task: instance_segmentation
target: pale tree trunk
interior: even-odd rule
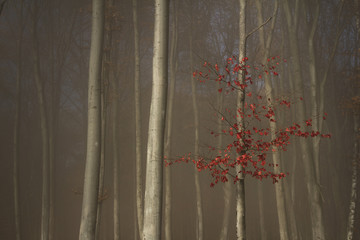
[[[300,144],[302,152],[302,157],[305,174],[305,180],[309,199],[311,220],[312,234],[313,239],[325,239],[324,224],[322,213],[321,190],[316,178],[316,172],[314,168],[315,165],[311,149],[306,139],[300,138]],[[288,0],[283,0],[283,7],[286,18],[288,29],[288,34],[291,54],[293,58],[293,75],[295,94],[296,99],[304,94],[303,87],[298,40],[297,37],[297,29],[299,18],[299,0],[296,1],[294,14],[291,12]],[[297,109],[297,118],[305,121],[305,106],[303,102],[300,102]]]
[[[348,221],[347,230],[347,235],[346,240],[352,240],[353,238],[354,227],[355,213],[357,198],[357,184],[359,161],[360,157],[359,146],[359,140],[360,136],[359,125],[360,118],[359,117],[360,113],[358,108],[357,110],[355,105],[353,115],[354,124],[354,139],[353,148],[352,171],[352,179],[351,190],[350,201]],[[358,10],[359,6],[359,0],[354,0],[354,4],[356,11],[357,15],[356,20],[357,38],[357,42],[356,47],[359,48],[360,34],[360,17],[359,15],[360,11]],[[355,64],[356,69],[355,74],[356,72],[356,78],[358,81],[359,71],[359,54],[357,50],[356,57],[356,66]],[[359,91],[356,92],[359,93]]]
[[[310,26],[311,26],[309,35],[308,39],[309,51],[309,71],[311,86],[310,91],[312,107],[311,111],[312,113],[312,124],[313,122],[312,129],[315,131],[322,131],[318,128],[319,126],[319,120],[318,113],[319,115],[318,96],[317,78],[316,61],[314,45],[314,37],[316,32],[320,10],[320,4],[318,0],[316,0],[311,3],[311,8],[315,9],[314,15]],[[320,151],[319,146],[320,142],[320,138],[312,138],[313,152],[313,157],[315,166],[316,178],[317,183],[320,184],[320,163],[319,159],[320,155]]]
[[[264,197],[262,185],[262,182],[258,181],[257,180],[258,195],[258,199],[259,217],[259,224],[261,240],[265,240],[267,239],[267,235],[265,226],[265,222],[264,205]]]
[[[113,147],[113,191],[114,197],[113,208],[114,240],[120,240],[120,193],[119,188],[120,184],[119,167],[119,157],[118,146],[119,148],[118,139],[118,102],[119,100],[116,94],[114,94],[112,105],[113,120],[112,127],[112,135],[113,141],[112,139]],[[118,92],[118,86],[117,79],[114,78],[112,81],[113,88],[113,92]]]
[[[165,147],[164,154],[168,158],[171,154],[171,146],[173,114],[173,110],[175,90],[175,86],[177,65],[177,43],[178,37],[177,20],[178,16],[177,11],[177,1],[175,0],[173,2],[173,9],[172,28],[171,41],[169,61],[170,61],[170,79],[169,94],[167,108],[167,126]],[[164,217],[165,233],[165,240],[172,240],[171,225],[171,195],[171,168],[166,166],[165,171],[165,204],[164,209],[165,213]]]
[[[113,230],[114,240],[120,239],[120,177],[119,173],[120,169],[119,168],[120,164],[119,159],[119,126],[118,122],[119,116],[119,93],[118,95],[119,89],[119,81],[117,75],[113,70],[112,72],[113,74],[111,79],[111,83],[112,115],[112,139],[113,161],[113,196],[114,194],[113,201]],[[116,54],[113,58],[113,66],[117,66],[118,57]],[[114,52],[118,52],[116,44]]]
[[[104,45],[103,49],[104,55],[102,59],[102,71],[101,88],[100,92],[101,96],[101,130],[100,165],[99,180],[98,201],[95,232],[96,232],[96,239],[100,239],[101,212],[102,208],[102,203],[106,194],[104,191],[105,164],[106,147],[105,141],[107,136],[106,132],[107,126],[107,110],[108,102],[107,104],[108,94],[108,88],[110,79],[111,63],[111,56],[110,51],[112,44],[112,16],[113,0],[108,0],[105,4],[105,12],[109,10],[108,17],[105,17],[105,22],[106,26],[105,28]]]
[[[288,234],[288,226],[286,218],[286,213],[285,198],[283,181],[279,181],[279,182],[275,184],[275,192],[277,209],[279,226],[280,238],[281,240],[285,240],[289,239]],[[275,1],[274,10],[274,16],[271,24],[271,28],[267,40],[265,41],[264,29],[262,28],[259,29],[259,39],[261,47],[264,53],[264,58],[261,63],[266,64],[267,58],[269,57],[272,40],[276,19],[278,6],[278,1]],[[268,102],[268,106],[273,108],[271,101],[274,101],[273,90],[271,80],[266,74],[264,79],[265,85],[265,89],[266,99],[271,99]],[[272,147],[274,151],[272,155],[273,162],[275,166],[280,166],[280,155],[275,146]],[[263,23],[262,6],[259,0],[257,0],[256,4],[258,12],[257,17],[259,25]],[[270,121],[270,131],[271,139],[276,139],[277,123]],[[274,169],[275,174],[279,174],[279,169]],[[273,116],[274,120],[276,121],[275,116]]]
[[[314,38],[317,27],[320,11],[320,3],[316,0],[309,5],[309,8],[315,8],[314,15],[311,24],[311,28],[309,34],[308,40],[309,48],[309,70],[311,86],[310,90],[311,94],[311,100],[312,106],[311,110],[312,114],[312,131],[322,131],[323,121],[324,121],[321,116],[324,112],[324,90],[330,68],[335,56],[336,50],[339,43],[340,37],[342,33],[344,28],[340,27],[341,16],[343,8],[345,1],[343,0],[339,3],[339,6],[337,16],[337,30],[336,35],[334,39],[334,44],[329,55],[329,59],[326,65],[324,74],[319,82],[318,77],[316,62],[314,42]],[[312,141],[313,151],[313,155],[316,173],[316,179],[319,185],[320,183],[320,144],[321,138],[313,138]]]
[[[196,195],[196,231],[198,240],[204,240],[203,233],[203,212],[202,208],[201,189],[200,184],[199,173],[196,166],[194,166],[194,175]],[[194,114],[194,156],[196,159],[199,155],[199,114],[197,101],[196,96],[196,85],[195,79],[193,75],[191,75],[192,101],[193,108]],[[192,33],[191,31],[190,36],[190,68],[192,69],[193,65],[193,60]],[[192,28],[189,30],[192,31]]]
[[[167,0],[155,0],[155,12],[153,60],[153,76],[152,93],[150,111],[148,139],[146,174],[144,210],[143,240],[159,240],[161,237],[162,203],[163,165],[164,137],[166,109],[167,87],[167,80],[168,40],[168,24],[169,5]]]
[[[354,224],[355,216],[355,212],[357,197],[357,174],[359,163],[359,113],[354,112],[354,143],[353,150],[352,173],[351,195],[350,202],[349,211],[348,222],[347,231],[347,235],[346,239],[348,240],[352,240],[353,238]]]
[[[17,57],[17,64],[16,89],[15,115],[14,118],[13,143],[13,174],[14,208],[15,232],[16,236],[15,240],[21,240],[20,210],[19,195],[19,169],[18,165],[19,159],[19,142],[20,130],[21,108],[21,85],[22,63],[22,53],[23,31],[23,1],[21,0],[20,3],[20,25],[19,38],[17,44],[17,50],[18,48]]]
[[[135,107],[135,139],[136,163],[135,161],[136,168],[135,172],[136,178],[136,203],[137,223],[139,234],[140,239],[142,239],[143,227],[143,216],[144,212],[143,201],[143,197],[142,170],[142,149],[141,139],[142,135],[141,130],[141,103],[140,80],[140,44],[138,24],[138,11],[137,0],[132,0],[133,6],[134,39],[134,85]]]
[[[42,147],[42,191],[41,224],[41,240],[47,240],[49,237],[49,212],[50,208],[49,201],[49,153],[48,130],[48,125],[46,113],[45,97],[44,92],[44,87],[41,78],[40,61],[37,30],[38,12],[38,8],[36,0],[33,4],[33,26],[32,30],[33,36],[34,66],[34,76],[37,92],[39,106],[40,118],[41,137]]]
[[[295,240],[300,238],[298,230],[298,225],[296,220],[295,207],[294,202],[295,204],[295,189],[296,167],[297,159],[296,148],[293,144],[293,155],[290,168],[292,169],[291,172],[292,173],[284,183],[283,183],[285,191],[285,199],[287,210],[288,216],[288,220],[290,227],[290,239]],[[282,64],[279,71],[283,73],[278,82],[279,86],[278,87],[278,91],[280,94],[284,94],[284,79],[292,78],[289,68],[285,68]],[[282,48],[282,52],[285,53],[285,43],[284,45],[285,38],[283,33],[282,43],[283,47]],[[293,107],[291,110],[292,119],[295,119],[295,111]],[[280,114],[281,121],[284,121],[284,114]],[[283,159],[281,159],[281,165],[285,167],[285,163]],[[292,83],[290,80],[290,89],[293,90]],[[285,74],[288,73],[288,75]]]
[[[236,184],[236,231],[238,240],[242,240],[246,239],[246,233],[245,210],[245,176],[243,172],[244,168],[240,165],[236,165],[236,172],[239,177],[239,181]],[[239,54],[238,58],[240,62],[246,55],[246,0],[239,0],[240,5],[239,18]],[[237,109],[244,110],[245,98],[245,91],[239,89],[237,99]],[[239,113],[237,117],[237,121],[239,124],[239,131],[243,131],[245,124],[244,119],[240,117]],[[244,73],[240,72],[238,77],[241,85],[244,83]],[[240,144],[242,145],[243,143],[240,138]]]
[[[103,44],[104,22],[104,0],[93,0],[92,15],[92,27],[90,53],[89,72],[88,95],[88,119],[87,142],[87,150],[85,170],[82,210],[80,227],[79,240],[95,240],[95,235],[98,194],[100,162],[101,138],[101,97],[100,93],[101,87],[102,51]]]
[[[224,211],[221,230],[220,235],[220,240],[227,240],[228,238],[229,225],[231,208],[232,188],[232,183],[230,182],[225,182],[227,183],[223,183],[224,199]],[[218,111],[218,112],[222,112],[223,106],[223,93],[217,93]],[[222,147],[222,136],[221,133],[218,137],[217,142],[217,148],[219,151]],[[219,134],[222,130],[222,122],[220,118],[218,118],[217,124]]]

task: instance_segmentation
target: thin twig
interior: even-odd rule
[[[272,15],[271,17],[270,17],[262,24],[251,31],[251,32],[246,35],[246,39],[251,35],[257,31],[262,27],[268,23],[273,17]]]

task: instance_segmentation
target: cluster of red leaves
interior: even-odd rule
[[[246,90],[248,86],[253,83],[252,76],[258,76],[259,80],[263,76],[258,73],[261,67],[263,74],[276,76],[280,75],[275,71],[278,64],[279,57],[273,57],[268,59],[268,65],[263,65],[252,68],[247,64],[248,58],[243,59],[235,64],[236,56],[227,59],[227,63],[221,71],[218,64],[213,65],[206,61],[203,66],[207,72],[197,71],[193,73],[201,83],[211,80],[219,83],[219,87],[218,91],[228,93],[235,90],[243,91],[246,95],[247,100],[244,105],[244,109],[239,108],[231,110],[226,108],[224,113],[219,113],[218,117],[225,122],[224,126],[227,126],[219,133],[210,132],[216,137],[220,134],[227,136],[230,139],[224,149],[217,149],[209,145],[209,150],[218,153],[207,158],[198,156],[194,156],[190,153],[174,161],[165,161],[166,166],[170,165],[175,162],[193,162],[199,171],[208,170],[215,181],[210,184],[213,186],[219,182],[227,182],[231,176],[235,184],[239,179],[238,174],[248,175],[260,180],[267,178],[272,179],[274,184],[289,174],[277,171],[271,171],[267,167],[275,168],[274,164],[267,163],[267,156],[273,152],[282,151],[286,151],[292,137],[314,137],[331,138],[330,134],[322,134],[318,131],[308,129],[312,124],[312,119],[305,120],[302,124],[296,123],[284,128],[279,129],[272,133],[270,128],[260,128],[258,123],[263,120],[270,122],[275,122],[275,116],[277,111],[281,108],[289,109],[292,104],[291,101],[283,98],[274,100],[268,99],[263,103],[263,97]],[[233,173],[230,169],[234,169],[238,166],[241,166],[241,171]],[[240,118],[244,119],[244,127],[237,120]],[[256,75],[248,73],[250,69],[255,70]],[[241,83],[238,77],[244,77],[245,81]]]

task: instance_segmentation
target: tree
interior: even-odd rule
[[[355,55],[356,58],[355,63],[355,83],[359,86],[354,86],[355,92],[354,96],[349,100],[347,105],[350,109],[353,115],[353,128],[354,132],[352,164],[351,190],[350,199],[348,220],[347,227],[347,233],[346,240],[353,240],[354,231],[355,213],[357,198],[358,173],[360,154],[359,146],[360,132],[359,119],[360,121],[360,87],[359,74],[360,76],[359,52],[357,51]],[[359,48],[360,38],[360,27],[359,4],[359,0],[354,0],[356,12],[356,26],[357,32],[356,47]]]
[[[20,1],[20,5],[19,14],[20,18],[19,39],[17,45],[18,51],[17,64],[16,87],[16,104],[15,102],[16,107],[14,119],[13,142],[13,177],[14,199],[14,209],[16,236],[16,240],[20,240],[21,238],[20,212],[19,195],[19,151],[20,124],[21,114],[21,89],[22,67],[22,47],[24,26],[23,15],[23,1]]]
[[[176,0],[174,0],[172,7],[173,14],[172,21],[172,27],[171,40],[169,61],[170,65],[170,78],[169,80],[170,82],[168,99],[167,110],[167,119],[166,140],[164,152],[164,157],[170,156],[171,152],[172,134],[173,130],[172,126],[173,122],[173,110],[175,90],[175,86],[177,66],[177,54],[178,32],[178,5]],[[172,239],[171,225],[172,221],[171,216],[171,210],[172,206],[171,201],[171,173],[170,168],[165,168],[165,200],[164,209],[165,213],[164,215],[165,235],[165,239],[170,240]]]
[[[285,240],[289,239],[288,234],[288,229],[286,217],[285,196],[284,191],[284,187],[283,182],[279,182],[275,187],[277,207],[279,226],[280,235],[280,239]],[[273,33],[275,25],[278,7],[278,1],[275,1],[274,10],[273,14],[274,18],[272,21],[269,36],[265,42],[265,35],[263,27],[259,29],[259,39],[261,47],[264,52],[264,59],[262,59],[262,64],[266,64],[267,59],[266,56],[269,56],[270,49],[272,41]],[[274,96],[272,84],[269,75],[265,74],[264,76],[266,99],[271,100],[271,101],[268,101],[268,107],[273,109],[272,102]],[[257,0],[256,4],[258,12],[257,19],[258,17],[258,24],[263,24],[262,8],[261,4],[259,0]],[[277,129],[277,125],[275,115],[274,117],[274,121],[269,122],[271,133],[272,138],[276,138],[275,133]],[[280,154],[275,151],[272,155],[273,162],[276,166],[280,164]],[[273,146],[274,150],[277,148]]]
[[[269,124],[276,121],[276,116],[280,111],[290,109],[288,108],[299,100],[294,99],[290,100],[281,99],[266,99],[267,96],[265,92],[265,98],[260,94],[257,95],[249,90],[249,86],[255,81],[263,79],[263,74],[276,77],[278,74],[276,67],[279,63],[279,57],[272,57],[267,59],[267,64],[260,67],[253,67],[254,71],[249,72],[251,68],[247,62],[249,58],[245,57],[237,63],[235,56],[227,59],[227,64],[220,70],[218,63],[214,65],[208,62],[204,62],[205,71],[195,71],[194,74],[200,82],[206,82],[211,79],[221,84],[218,91],[228,94],[236,90],[237,97],[240,90],[243,94],[243,104],[240,108],[238,104],[235,109],[231,107],[226,108],[224,112],[218,112],[218,116],[224,123],[224,128],[219,132],[210,132],[215,136],[222,135],[227,138],[227,144],[222,150],[209,146],[210,152],[216,150],[215,155],[211,153],[210,157],[189,155],[175,161],[179,162],[183,161],[187,162],[192,161],[196,166],[199,171],[208,170],[213,178],[212,186],[220,182],[228,182],[231,177],[235,184],[245,180],[245,176],[251,176],[259,180],[267,179],[272,179],[273,183],[279,184],[279,180],[287,176],[289,173],[284,173],[279,170],[279,164],[275,162],[271,164],[267,162],[267,156],[282,151],[286,151],[292,137],[297,137],[302,139],[319,137],[326,138],[330,138],[331,134],[322,134],[319,132],[311,129],[312,123],[312,119],[305,119],[300,123],[294,123],[289,126],[275,129],[272,127],[263,128],[261,122],[266,120]],[[240,208],[242,216],[237,218],[238,238],[245,238],[243,224],[239,225],[245,221],[245,209]],[[275,169],[270,171],[266,164]],[[241,196],[246,195],[243,190]],[[237,214],[239,214],[239,208],[237,208]],[[238,75],[242,75],[240,80]],[[254,76],[259,76],[255,80]]]
[[[200,183],[199,174],[196,168],[194,168],[194,182],[196,193],[196,223],[197,240],[204,240],[204,234],[203,225],[204,227],[203,218],[202,200],[201,193],[201,187]],[[199,155],[199,124],[199,112],[198,107],[196,87],[196,83],[194,80],[194,76],[191,76],[190,81],[191,79],[192,98],[192,102],[194,118],[194,155],[197,156]],[[189,50],[190,54],[190,68],[193,68],[193,42],[192,15],[191,13],[190,28],[189,44],[190,46]]]
[[[241,165],[237,165],[236,172],[240,174],[239,180],[236,184],[236,225],[237,239],[242,240],[246,238],[246,233],[245,210],[245,181],[244,170]],[[246,0],[239,0],[240,7],[239,16],[239,56],[238,56],[240,60],[245,59],[246,53]],[[245,99],[245,92],[243,88],[238,92],[237,99],[237,109],[244,109]],[[240,132],[244,131],[245,122],[243,118],[238,115],[237,120],[240,124]],[[240,71],[238,77],[240,84],[245,84],[245,77],[244,72]],[[240,151],[239,154],[243,154]]]
[[[49,239],[49,226],[50,212],[49,177],[49,127],[45,102],[44,85],[41,77],[40,60],[40,53],[38,39],[38,34],[37,30],[38,26],[38,8],[37,1],[34,1],[32,8],[33,20],[32,24],[33,44],[34,70],[34,78],[37,91],[38,102],[39,104],[41,136],[42,146],[42,197],[41,220],[41,239],[45,240]]]
[[[135,137],[136,165],[136,172],[135,176],[136,180],[136,206],[137,222],[140,239],[142,239],[143,227],[143,217],[144,213],[143,206],[143,197],[142,170],[142,161],[141,126],[141,103],[140,80],[140,41],[139,37],[138,16],[138,7],[137,0],[132,0],[133,23],[134,25],[134,67],[135,65],[134,74],[134,85],[135,107]]]
[[[312,233],[314,239],[320,238],[321,239],[325,239],[324,224],[322,213],[321,192],[319,183],[317,182],[316,171],[313,166],[315,165],[309,144],[303,138],[300,143],[303,154],[302,155],[303,164],[305,169],[305,179],[309,198],[311,219],[312,223]],[[290,51],[293,58],[293,71],[294,88],[298,96],[303,95],[304,89],[302,79],[302,74],[300,62],[299,46],[298,42],[297,33],[299,21],[299,3],[296,4],[296,8],[294,13],[291,11],[288,0],[283,0],[282,3],[287,25],[290,48]],[[305,117],[305,104],[301,103],[297,110],[297,116],[302,119]]]
[[[153,240],[160,239],[161,235],[162,199],[162,177],[164,142],[165,119],[166,113],[167,81],[168,39],[168,23],[169,5],[167,0],[155,0],[155,16],[153,62],[153,84],[150,111],[148,139],[146,174],[144,218],[143,240]]]
[[[87,143],[87,148],[85,172],[82,211],[79,238],[81,240],[95,240],[95,230],[97,209],[99,178],[100,159],[101,137],[101,96],[100,92],[101,88],[102,51],[103,44],[104,22],[105,15],[104,4],[104,0],[93,0],[92,13],[92,22],[91,43],[90,52],[89,73],[88,96],[88,120]]]

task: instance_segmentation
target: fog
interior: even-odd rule
[[[248,167],[252,174],[245,174],[245,201],[246,239],[316,239],[314,234],[323,233],[324,239],[360,239],[358,201],[359,188],[356,184],[359,164],[359,124],[360,2],[356,0],[345,1],[339,0],[246,0],[246,55],[249,74],[245,75],[253,80],[246,87],[247,129],[264,129],[273,127],[271,117],[263,117],[259,122],[254,117],[256,112],[250,110],[250,103],[261,109],[262,103],[267,114],[271,105],[276,111],[276,127],[282,130],[299,123],[308,133],[320,132],[319,136],[306,138],[292,135],[286,151],[268,149],[265,169]],[[92,36],[92,1],[45,0],[0,1],[0,239],[78,239],[80,230],[87,153],[89,64]],[[237,119],[239,85],[232,90],[230,84],[237,74],[226,74],[226,67],[232,71],[240,59],[239,0],[171,0],[169,4],[168,69],[168,85],[166,118],[164,140],[171,147],[165,150],[165,160],[172,163],[169,167],[164,164],[162,213],[161,224],[162,239],[168,239],[165,234],[166,222],[172,220],[169,228],[172,240],[199,239],[203,233],[203,240],[238,239],[236,232],[237,220],[235,167],[230,168],[229,182],[216,182],[210,168],[196,170],[192,160],[204,159],[211,160],[226,153],[225,149],[237,139],[228,130]],[[150,110],[153,81],[154,32],[155,10],[154,0],[138,0],[136,9],[131,0],[105,0],[105,24],[102,49],[101,102],[102,139],[97,139],[102,148],[99,174],[98,215],[95,239],[113,239],[117,228],[121,239],[140,239],[137,205],[138,169],[142,185],[140,195],[144,204]],[[136,66],[136,53],[135,28],[138,33],[140,102],[137,109],[135,92]],[[171,211],[170,220],[165,215],[165,195],[167,183],[171,192]],[[258,177],[268,170],[275,174],[284,173],[285,177],[274,183],[274,177]],[[280,236],[281,214],[285,217],[287,237]],[[141,149],[136,149],[137,129],[141,129]],[[270,129],[267,136],[257,136],[255,140],[271,141]],[[141,170],[136,167],[136,151],[140,152]],[[198,206],[202,209],[202,231],[199,227]],[[118,208],[119,223],[114,225],[116,213],[114,203]],[[139,126],[136,122],[136,109],[140,111]],[[278,196],[275,186],[282,186],[283,191]],[[174,80],[175,85],[171,104],[171,84]],[[223,85],[215,80],[223,74]],[[134,8],[137,12],[137,25],[134,24]],[[228,151],[234,159],[235,147]],[[189,162],[180,161],[188,156],[192,156]],[[199,179],[200,188],[196,188],[196,175]],[[276,161],[279,158],[279,166],[271,167]],[[209,74],[209,80],[198,73]],[[310,118],[313,126],[305,126]],[[44,219],[44,210],[50,215]],[[313,209],[321,211],[318,216]]]

